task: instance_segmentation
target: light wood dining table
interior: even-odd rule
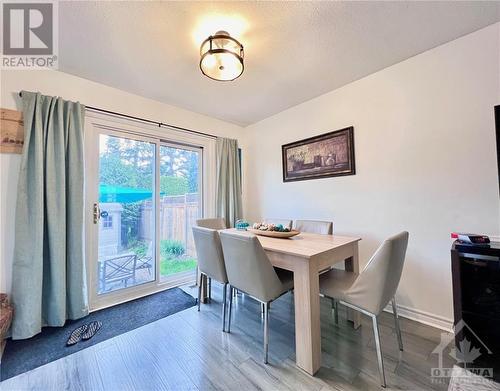
[[[361,238],[332,235],[325,235],[306,233],[300,233],[299,235],[286,239],[269,237],[258,235],[258,238],[273,266],[292,271],[294,275],[295,338],[296,346],[296,365],[313,376],[318,371],[321,365],[321,339],[320,316],[319,272],[344,261],[345,270],[359,273],[358,244]],[[352,321],[355,328],[359,327],[359,313],[355,311],[349,311],[348,318]],[[242,234],[253,235],[249,232],[237,231]]]

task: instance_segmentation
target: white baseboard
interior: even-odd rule
[[[434,327],[448,332],[453,332],[453,320],[448,318],[443,317],[433,314],[424,311],[418,310],[397,304],[398,315],[405,318],[416,321],[420,323]],[[384,310],[384,311],[392,313],[392,308],[389,304]]]

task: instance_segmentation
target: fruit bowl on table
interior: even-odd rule
[[[252,227],[248,227],[246,230],[257,235],[272,237],[281,238],[289,238],[300,234],[300,231],[292,230],[287,227],[283,227],[283,225],[279,224],[278,225],[261,223],[255,223]]]

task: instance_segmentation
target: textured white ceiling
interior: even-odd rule
[[[403,60],[500,20],[500,2],[374,2],[111,2],[72,2],[60,2],[59,46],[60,70],[143,96],[242,125],[250,124]],[[245,48],[245,73],[234,82],[217,82],[204,77],[199,70],[199,45],[204,37],[220,28],[227,30],[241,40]]]

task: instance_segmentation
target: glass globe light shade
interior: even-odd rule
[[[200,60],[200,68],[203,74],[212,79],[220,81],[229,81],[234,80],[240,76],[243,72],[244,68],[243,56],[244,56],[243,46],[237,40],[233,38],[225,31],[220,31],[206,39],[202,44],[200,50],[201,59]]]

